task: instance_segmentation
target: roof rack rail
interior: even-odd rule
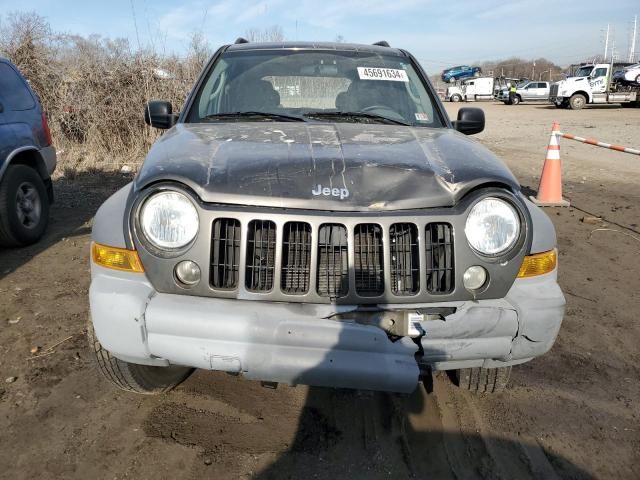
[[[248,43],[250,42],[246,39],[242,37],[238,37],[235,41],[234,44],[243,44]]]
[[[389,43],[387,41],[383,40],[373,43],[373,45],[385,47],[390,47]]]

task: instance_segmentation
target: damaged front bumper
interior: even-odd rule
[[[414,391],[423,367],[441,370],[481,366],[496,367],[521,363],[549,351],[556,337],[564,314],[565,301],[556,280],[556,271],[537,277],[517,280],[504,299],[417,305],[377,305],[378,311],[413,312],[443,311],[446,315],[424,315],[424,320],[413,321],[418,332],[414,337],[390,335],[380,327],[362,321],[362,312],[354,306],[344,305],[266,302],[198,297],[157,293],[142,274],[122,273],[92,265],[92,282],[90,292],[91,314],[97,336],[104,348],[123,360],[134,363],[163,366],[174,364],[241,374],[251,379],[284,383],[403,392]]]

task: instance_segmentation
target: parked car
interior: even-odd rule
[[[441,77],[444,82],[448,82],[453,83],[457,80],[470,77],[477,76],[481,75],[481,68],[476,66],[477,67],[465,66],[457,66],[444,70]]]
[[[498,100],[503,102],[507,105],[516,105],[523,102],[542,101],[548,102],[550,93],[550,83],[541,81],[526,81],[517,85],[516,94],[515,98],[511,101],[509,94],[509,88],[503,88],[498,95]]]
[[[461,388],[490,393],[505,386],[512,366],[546,353],[554,342],[563,317],[565,301],[557,282],[556,236],[551,220],[521,193],[519,181],[490,150],[464,136],[482,132],[486,117],[479,108],[461,108],[452,123],[416,58],[404,50],[381,46],[294,42],[255,44],[241,40],[219,49],[207,63],[179,115],[167,101],[150,101],[144,110],[146,123],[168,131],[153,145],[134,181],[110,197],[96,213],[92,235],[89,339],[101,372],[118,387],[143,394],[168,390],[187,378],[194,368],[225,371],[259,381],[410,393],[426,371],[448,370]]]
[[[31,244],[39,240],[45,232],[48,223],[49,207],[53,200],[51,176],[56,166],[56,152],[53,145],[46,117],[38,98],[15,66],[5,58],[0,57],[0,246],[19,246]]]
[[[613,81],[618,83],[627,84],[631,84],[635,86],[640,86],[640,63],[628,66],[620,70],[614,71],[613,77]]]

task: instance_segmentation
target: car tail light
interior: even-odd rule
[[[43,111],[42,116],[42,126],[45,136],[46,146],[52,145],[52,138],[47,119],[46,115]]]

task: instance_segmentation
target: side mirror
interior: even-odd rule
[[[482,132],[485,126],[485,116],[483,110],[478,108],[468,108],[461,108],[458,112],[457,121],[452,122],[455,129],[460,132],[466,135],[471,135]]]
[[[172,106],[170,102],[158,100],[153,100],[145,103],[144,116],[145,123],[153,127],[161,129],[167,129],[172,127],[177,122],[177,115],[172,113]]]

